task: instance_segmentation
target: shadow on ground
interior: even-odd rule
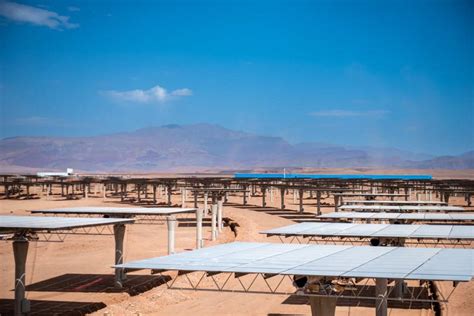
[[[82,316],[99,310],[104,308],[107,306],[102,302],[83,302],[61,301],[53,301],[31,300],[30,302],[31,312],[28,313],[29,316],[48,316],[53,315],[57,316],[68,315]],[[14,299],[0,299],[0,316],[14,315]]]
[[[431,303],[427,302],[413,302],[398,300],[388,300],[388,308],[403,309],[431,309],[432,307]],[[337,306],[356,307],[364,307],[375,308],[375,299],[338,298],[337,302]],[[282,302],[283,304],[298,305],[302,305],[306,304],[309,305],[309,300],[308,296],[292,295]],[[359,293],[359,297],[375,297],[375,286],[365,286],[365,289],[360,286],[356,286],[355,292]],[[413,296],[420,300],[429,300],[430,298],[425,288],[417,287],[410,287],[408,291],[413,292]],[[394,298],[394,294],[393,292],[388,296]],[[351,292],[347,291],[347,295],[351,295]],[[410,297],[406,296],[407,300]]]
[[[103,292],[107,293],[118,292],[125,292],[132,296],[140,294],[153,288],[161,285],[172,279],[168,276],[146,275],[127,275],[127,279],[124,283],[123,288],[116,288],[114,285],[114,275],[100,274],[63,274],[63,275],[31,284],[26,287],[26,291],[53,292],[72,292],[95,293]]]

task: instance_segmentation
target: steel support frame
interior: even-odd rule
[[[387,302],[392,301],[401,301],[411,303],[419,302],[444,304],[448,302],[457,285],[455,283],[453,288],[446,297],[439,293],[439,299],[424,299],[419,297],[424,293],[429,293],[428,282],[420,281],[419,287],[408,287],[404,297],[389,296],[395,291],[395,280],[389,280],[385,278],[329,278],[333,285],[329,286],[325,278],[309,277],[317,280],[311,284],[316,285],[318,291],[313,292],[309,289],[298,289],[294,291],[282,290],[280,289],[285,280],[287,285],[293,283],[294,275],[278,274],[223,272],[217,271],[213,272],[203,271],[177,271],[177,275],[166,283],[167,288],[175,290],[185,290],[240,293],[260,294],[293,295],[306,296],[310,297],[355,299],[356,300],[366,299],[375,301],[376,305],[379,304],[382,311]],[[375,284],[376,292],[375,296],[368,296],[362,294],[370,287],[373,287]],[[265,284],[264,289],[255,289],[255,284],[258,279],[262,279]],[[160,270],[161,271],[155,272],[164,278],[167,271]],[[248,280],[244,281],[241,279],[248,275]],[[267,280],[276,279],[271,283]],[[237,282],[230,280],[237,279]],[[420,289],[417,294],[416,289]],[[355,287],[357,284],[359,288]]]

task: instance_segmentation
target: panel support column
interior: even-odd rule
[[[317,194],[317,216],[321,215],[321,191],[318,190],[316,194]]]
[[[15,297],[14,314],[15,316],[24,315],[30,311],[29,301],[25,297],[26,277],[25,279],[26,267],[26,262],[29,243],[25,237],[24,239],[18,239],[13,242],[13,248],[15,264]]]
[[[194,208],[197,208],[198,206],[198,191],[194,190],[196,191],[193,191],[194,199]]]
[[[218,209],[217,202],[216,204],[214,200],[213,203],[211,207],[211,240],[214,241],[216,240],[217,236],[216,223],[217,225],[217,207]]]
[[[124,244],[125,228],[125,224],[115,224],[113,228],[114,229],[115,247],[115,264],[123,264],[123,252]],[[115,268],[115,286],[118,288],[122,288],[123,282],[126,278],[126,275],[123,268]]]
[[[218,233],[221,233],[222,231],[223,224],[222,221],[223,215],[223,211],[224,197],[222,196],[218,199],[217,204],[218,208],[217,209],[217,221]]]
[[[339,200],[339,195],[335,194],[334,197],[335,212],[338,212]]]
[[[137,202],[140,203],[141,201],[141,191],[142,189],[141,184],[136,184],[137,196]]]
[[[303,189],[299,189],[299,213],[303,213],[304,212],[303,201],[304,195],[304,191]]]
[[[168,239],[168,255],[176,253],[175,252],[175,233],[176,221],[176,217],[173,215],[169,215],[171,216],[167,216]]]
[[[280,207],[282,210],[285,209],[285,188],[281,188],[280,190],[281,198],[281,207]]]
[[[203,247],[202,229],[203,215],[203,210],[201,209],[197,209],[196,212],[196,249],[201,249],[199,248]]]
[[[181,207],[184,207],[182,208],[186,207],[186,189],[183,188],[181,191]]]
[[[266,207],[266,187],[262,186],[264,187],[261,187],[262,195],[262,207]]]
[[[311,308],[311,315],[314,316],[334,316],[336,308],[337,298],[333,297],[320,297],[310,296],[309,299],[310,304]]]
[[[169,207],[172,203],[172,188],[170,184],[168,187],[167,185],[167,196],[168,198],[167,203]]]
[[[387,283],[388,283],[387,279],[377,278],[376,281],[375,288],[376,294],[375,292],[376,298],[376,316],[387,316],[387,309],[388,305],[387,298],[388,294],[387,289]]]
[[[206,215],[208,210],[208,193],[206,192],[204,192],[204,215]]]

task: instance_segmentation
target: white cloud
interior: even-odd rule
[[[380,117],[384,116],[389,113],[389,111],[383,110],[371,110],[363,111],[345,110],[335,109],[333,110],[326,110],[318,111],[310,113],[311,116],[322,117],[338,117],[342,118],[347,117]]]
[[[185,88],[177,89],[169,92],[164,88],[158,85],[157,85],[147,90],[136,89],[136,90],[121,91],[111,90],[103,91],[100,93],[106,96],[117,101],[125,102],[140,103],[163,103],[180,97],[191,96],[192,94],[192,90]]]
[[[80,8],[72,6],[70,6],[66,9],[68,9],[68,11],[72,12],[76,12],[80,11]]]
[[[193,91],[187,88],[182,88],[184,89],[178,89],[171,92],[171,95],[176,96],[191,96]]]
[[[12,2],[0,2],[0,15],[10,20],[28,23],[41,26],[45,26],[50,28],[59,30],[65,28],[71,29],[79,26],[79,24],[69,23],[69,16],[62,16],[55,12],[31,6]]]

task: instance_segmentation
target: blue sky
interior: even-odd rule
[[[1,137],[24,135],[73,136],[102,134],[173,123],[186,124],[205,122],[259,134],[281,136],[293,143],[313,141],[358,146],[387,146],[435,154],[455,154],[474,149],[474,1],[285,1],[129,1],[35,1],[7,2],[0,0],[0,73]]]

